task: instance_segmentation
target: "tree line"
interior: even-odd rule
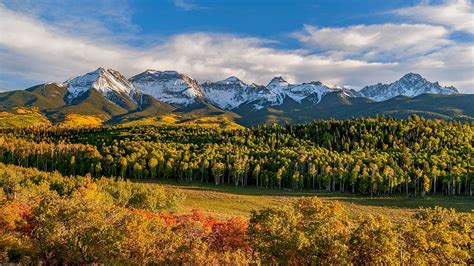
[[[232,184],[239,186],[253,186],[269,188],[315,189],[376,195],[405,194],[414,196],[441,193],[448,195],[472,195],[473,175],[473,140],[474,124],[436,120],[425,120],[413,114],[407,121],[381,117],[373,119],[332,120],[318,121],[301,125],[266,125],[254,128],[228,131],[215,128],[159,126],[124,127],[110,126],[95,128],[33,127],[0,129],[0,162],[36,168],[47,171],[59,171],[66,175],[82,175],[89,174],[95,177],[106,176],[141,179],[170,179]]]

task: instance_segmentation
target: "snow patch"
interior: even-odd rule
[[[148,70],[131,78],[133,85],[144,93],[148,94],[161,101],[172,104],[184,105],[185,106],[194,103],[199,98],[203,96],[203,94],[199,85],[196,80],[184,74],[181,74],[175,71],[164,71]]]
[[[103,95],[107,97],[112,93],[118,93],[125,94],[132,97],[136,90],[132,84],[122,75],[117,71],[110,69],[98,68],[97,70],[88,73],[82,76],[76,77],[68,80],[63,84],[67,87],[69,94],[69,99],[73,99],[79,96],[87,91],[92,88],[98,91]]]

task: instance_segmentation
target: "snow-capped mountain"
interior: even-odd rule
[[[247,102],[252,101],[260,97],[260,95],[265,94],[264,87],[253,84],[249,85],[245,83],[236,77],[233,76],[223,80],[215,82],[207,81],[201,84],[201,86],[204,98],[209,102],[223,109],[229,110],[239,106],[243,103]]]
[[[311,95],[312,101],[315,104],[319,103],[324,95],[329,92],[337,90],[324,85],[320,82],[314,82],[298,84],[290,84],[280,76],[276,76],[265,86],[261,86],[254,84],[248,85],[236,77],[230,77],[222,81],[214,82],[207,81],[201,85],[204,97],[208,101],[224,109],[230,110],[239,106],[244,103],[252,103],[255,109],[260,109],[266,106],[273,106],[282,104],[285,98],[288,97],[299,103],[304,99]]]
[[[459,93],[457,89],[453,87],[443,87],[437,82],[433,83],[428,81],[418,74],[412,73],[408,73],[396,82],[389,84],[378,84],[364,87],[360,92],[360,96],[369,98],[376,101],[383,101],[398,96],[403,96],[414,97],[419,95],[428,93],[433,94],[455,94]]]
[[[82,76],[72,78],[63,83],[67,88],[68,92],[67,98],[70,101],[74,99],[91,89],[95,89],[108,99],[112,101],[116,98],[117,95],[125,95],[131,98],[138,92],[137,90],[130,81],[117,71],[110,69],[99,68],[94,71],[88,73]]]
[[[184,74],[179,73],[175,71],[162,71],[148,70],[130,78],[131,83],[142,92],[150,95],[163,102],[186,106],[194,103],[203,96],[200,86],[196,80]]]
[[[451,87],[442,87],[437,82],[431,83],[418,74],[408,73],[396,82],[389,84],[379,84],[365,87],[360,91],[338,87],[327,86],[318,81],[306,83],[291,84],[280,76],[275,77],[265,86],[246,83],[234,76],[215,82],[207,81],[201,84],[189,76],[175,71],[162,71],[148,70],[132,77],[128,80],[116,70],[100,68],[82,76],[70,79],[61,85],[67,87],[68,93],[66,98],[70,102],[89,90],[93,88],[109,100],[119,105],[123,105],[123,97],[130,98],[140,107],[141,102],[137,96],[147,94],[160,101],[179,106],[187,106],[197,102],[204,101],[226,110],[232,110],[244,104],[250,104],[255,111],[270,106],[279,106],[288,98],[297,103],[315,105],[320,103],[326,94],[333,92],[342,92],[345,97],[365,97],[377,101],[383,101],[400,95],[414,97],[424,93],[439,94],[458,94],[457,88]]]
[[[315,81],[307,83],[295,84],[290,84],[280,76],[277,76],[272,79],[266,87],[265,93],[258,99],[258,103],[254,105],[256,109],[260,109],[266,106],[273,106],[282,104],[286,97],[290,98],[296,102],[301,103],[305,99],[311,99],[310,103],[316,104],[320,102],[324,95],[330,92],[341,90],[347,90],[343,88],[332,88],[323,84],[319,81]]]
[[[278,77],[275,77],[267,84],[266,89],[267,87],[266,93],[262,95],[259,99],[261,103],[265,104],[274,105],[278,105],[282,103],[288,90],[290,84],[280,76],[276,76]]]
[[[323,84],[318,81],[314,82],[306,83],[292,85],[289,87],[289,91],[287,93],[288,96],[297,102],[300,102],[307,97],[313,94],[317,96],[315,104],[319,103],[322,99],[325,94],[335,91],[339,90],[343,90],[343,88],[337,89],[339,88],[332,88]]]
[[[99,68],[94,71],[68,80],[62,83],[52,83],[42,84],[23,90],[0,93],[0,110],[9,110],[20,107],[36,107],[56,121],[61,121],[67,114],[77,114],[92,115],[111,123],[148,118],[170,113],[189,114],[193,117],[202,116],[229,115],[229,119],[238,119],[239,123],[250,126],[266,123],[305,122],[317,119],[348,119],[362,116],[367,117],[384,114],[398,118],[405,118],[414,113],[425,114],[429,118],[452,119],[466,121],[474,121],[474,110],[472,104],[474,95],[464,94],[459,96],[455,87],[442,87],[437,82],[431,83],[417,74],[410,73],[393,83],[368,86],[359,91],[342,87],[329,86],[317,81],[306,83],[291,84],[280,77],[275,77],[266,85],[247,84],[235,76],[216,82],[207,81],[201,84],[189,76],[173,71],[160,71],[148,70],[127,80],[124,76],[115,70]],[[395,101],[389,99],[401,95],[413,97],[422,94],[433,94],[420,97],[415,101],[403,96]],[[376,103],[386,100],[383,104]]]

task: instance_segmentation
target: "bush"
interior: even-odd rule
[[[268,208],[257,212],[253,212],[250,219],[249,234],[252,241],[252,246],[260,255],[263,261],[271,263],[301,263],[305,264],[320,263],[344,263],[347,246],[347,239],[350,226],[347,215],[341,205],[337,203],[331,203],[327,204],[316,198],[303,198],[292,203],[276,208]]]

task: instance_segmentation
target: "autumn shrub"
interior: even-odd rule
[[[168,200],[171,194],[160,186],[86,177],[70,178],[54,173],[48,174],[36,170],[0,165],[0,263],[45,264],[207,264],[215,265],[262,264],[387,264],[421,265],[473,264],[474,213],[458,214],[454,210],[436,207],[417,210],[412,217],[403,222],[390,221],[387,217],[366,215],[356,219],[348,215],[340,203],[315,198],[301,198],[253,212],[249,220],[238,217],[223,219],[194,210],[187,213],[172,213],[172,205],[166,201],[177,202],[183,198]]]
[[[172,191],[166,190],[159,186],[145,183],[133,183],[127,180],[121,180],[123,179],[116,180],[109,178],[102,178],[96,182],[98,183],[100,189],[110,195],[116,205],[133,209],[141,209],[161,212],[165,211],[172,212],[178,209],[185,197],[184,194],[178,191]]]
[[[122,227],[125,210],[114,206],[108,195],[98,191],[95,186],[78,189],[72,196],[67,198],[55,196],[44,198],[34,210],[36,226],[33,235],[39,258],[49,264],[92,263],[96,262],[115,261],[120,252],[118,244],[124,237]]]
[[[7,202],[0,200],[0,262],[21,262],[25,263],[29,262],[32,256],[35,255],[31,252],[33,249],[33,244],[31,241],[31,232],[32,230],[31,223],[33,216],[30,206],[26,204],[17,201],[13,202],[9,201]]]
[[[350,261],[356,265],[367,264],[375,265],[380,264],[396,264],[397,261],[398,239],[397,231],[391,222],[384,217],[380,216],[375,216],[369,215],[368,217],[362,220],[355,230],[351,233],[349,241],[349,249],[348,256]]]
[[[340,204],[336,203],[331,203],[327,204],[316,198],[303,198],[294,202],[278,207],[264,209],[258,212],[253,212],[250,219],[249,234],[252,246],[261,257],[263,261],[270,263],[301,263],[305,264],[318,263],[345,263],[347,248],[347,239],[350,227],[350,223],[346,213]]]
[[[79,189],[85,187],[96,185],[99,190],[110,196],[110,197],[117,206],[155,211],[160,212],[172,212],[178,209],[185,198],[184,194],[178,191],[173,191],[167,190],[157,185],[142,183],[134,183],[127,180],[108,178],[105,177],[96,179],[87,174],[85,177],[77,176],[73,178],[63,176],[57,172],[51,173],[40,171],[36,169],[11,166],[6,166],[0,162],[0,186],[5,197],[13,199],[23,190],[27,194],[31,194],[43,195],[52,193],[62,196],[69,196]]]
[[[173,255],[178,247],[178,241],[176,241],[176,236],[172,230],[172,227],[168,226],[164,220],[153,214],[152,216],[134,212],[125,219],[124,229],[124,238],[120,245],[121,254],[120,255],[120,261],[124,263],[142,264],[173,262]]]
[[[409,258],[413,258],[417,261],[423,260],[431,264],[437,264],[464,263],[469,260],[473,261],[474,237],[474,213],[461,214],[457,214],[454,209],[449,209],[438,207],[434,208],[427,208],[418,210],[414,216],[415,222],[407,226],[408,230],[403,231],[405,238],[406,252]]]

